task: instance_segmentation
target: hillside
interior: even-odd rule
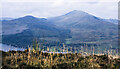
[[[38,18],[31,16],[27,16],[11,20],[4,20],[2,21],[3,27],[3,43],[7,44],[11,44],[13,45],[27,47],[27,45],[31,45],[33,42],[33,40],[37,38],[39,42],[43,42],[43,44],[47,44],[56,45],[56,41],[58,43],[63,43],[63,42],[70,45],[78,44],[78,45],[82,42],[95,42],[101,46],[107,46],[111,45],[115,47],[117,47],[118,32],[118,28],[116,24],[109,22],[105,21],[102,19],[87,13],[86,12],[74,10],[64,15],[59,16],[51,18],[46,18],[48,19],[42,18]],[[44,37],[44,41],[43,39]]]
[[[12,20],[8,20],[2,21],[2,25],[3,33],[2,32],[3,40],[2,38],[3,42],[3,43],[8,44],[14,45],[17,46],[24,46],[22,47],[29,45],[31,45],[33,40],[37,38],[38,39],[42,39],[44,36],[47,40],[47,37],[52,38],[54,38],[54,40],[57,39],[62,41],[63,37],[64,39],[67,33],[68,35],[69,31],[65,30],[63,32],[63,29],[56,28],[56,26],[51,23],[46,20],[48,19],[40,18],[36,18],[32,16],[24,16],[26,17],[22,17],[17,19]]]
[[[105,20],[100,18],[87,13],[86,12],[74,10],[75,11],[72,11],[64,15],[48,19],[51,21],[52,21],[52,23],[59,27],[64,28],[66,28],[70,30],[71,32],[72,37],[71,39],[73,43],[86,42],[86,41],[88,42],[92,42],[109,43],[107,42],[112,43],[117,42],[118,34],[118,26],[116,24],[109,22],[105,21]]]

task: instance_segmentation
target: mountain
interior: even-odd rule
[[[48,35],[50,35],[55,32],[56,34],[58,31],[58,29],[54,27],[56,26],[52,25],[54,24],[48,23],[47,19],[42,18],[38,18],[31,16],[24,16],[26,17],[17,18],[19,19],[9,20],[3,20],[2,22],[3,26],[2,24],[3,28],[3,35],[7,35],[16,34],[23,32],[24,30],[28,30],[33,31],[31,32],[35,34],[35,35],[39,33],[36,33],[41,30],[45,30],[40,32],[44,33],[44,35],[49,33],[45,33],[46,31],[49,32],[49,31],[52,32]],[[36,30],[37,32],[35,32]],[[13,31],[10,31],[11,30]]]
[[[24,16],[26,17],[17,18],[19,19],[7,20],[3,20],[2,23],[2,27],[3,33],[2,31],[3,36],[2,34],[3,38],[3,43],[8,44],[10,44],[18,46],[24,46],[31,45],[33,43],[33,39],[40,39],[44,37],[48,40],[61,40],[62,42],[62,38],[67,38],[65,37],[66,35],[66,34],[70,33],[66,30],[63,31],[63,29],[57,28],[51,23],[46,20],[48,19],[42,18],[38,18],[31,16]],[[55,39],[52,39],[53,38]]]
[[[118,20],[116,19],[104,19],[105,21],[110,22],[116,24],[118,24]]]
[[[77,27],[80,23],[81,25],[84,24],[99,24],[103,23],[101,24],[105,23],[105,24],[109,23],[112,24],[112,22],[104,22],[106,21],[102,19],[87,13],[86,12],[74,10],[75,11],[72,11],[64,15],[52,18],[51,18],[47,20],[53,21],[54,24],[60,27],[72,27],[77,25]],[[98,22],[99,22],[100,23],[98,23]],[[109,25],[110,24],[108,24],[108,25]]]
[[[97,17],[85,12],[81,11],[74,10],[66,14],[59,16],[51,18],[46,18],[48,19],[42,18],[38,18],[31,16],[27,16],[11,20],[4,20],[2,21],[3,25],[3,43],[8,44],[16,45],[17,46],[21,46],[26,47],[24,46],[30,45],[33,43],[33,39],[37,38],[41,43],[43,40],[40,39],[44,38],[44,41],[45,44],[48,43],[48,45],[54,45],[57,43],[55,42],[63,43],[63,42],[69,45],[76,46],[73,44],[78,44],[79,47],[81,42],[95,43],[101,46],[106,46],[110,45],[117,46],[118,33],[118,29],[117,24],[115,24],[111,22],[106,21],[103,19]]]
[[[7,17],[4,17],[0,18],[0,20],[12,20],[14,18]]]
[[[64,28],[66,28],[70,30],[71,32],[72,39],[71,37],[71,39],[73,43],[86,42],[92,42],[107,43],[111,43],[115,44],[113,43],[117,42],[117,37],[118,31],[117,33],[118,26],[116,24],[109,22],[105,21],[102,19],[87,13],[86,12],[74,10],[75,11],[72,11],[64,15],[48,19],[50,20],[48,21],[52,21],[52,23],[59,27]]]

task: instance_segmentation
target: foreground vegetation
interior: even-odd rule
[[[26,69],[31,68],[29,69],[37,68],[35,69],[46,68],[56,68],[60,69],[63,68],[67,69],[74,68],[89,68],[93,67],[97,68],[95,67],[102,68],[112,68],[119,69],[120,67],[120,58],[114,59],[111,57],[113,56],[109,57],[107,56],[109,55],[99,55],[101,56],[95,55],[83,56],[79,53],[66,53],[62,54],[64,53],[47,52],[43,52],[36,50],[31,50],[30,48],[24,51],[13,51],[5,52],[1,51],[2,53],[2,69]]]

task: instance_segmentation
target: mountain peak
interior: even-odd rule
[[[23,17],[30,18],[37,18],[31,15],[28,15]]]
[[[18,18],[19,19],[24,19],[24,20],[28,19],[32,20],[30,19],[38,19],[36,17],[29,15],[26,16]]]
[[[78,10],[72,10],[74,11],[70,11],[73,12],[78,12]]]
[[[74,10],[72,11],[70,12],[82,12],[84,11],[76,10]]]
[[[66,14],[64,15],[76,14],[88,14],[88,13],[78,10],[74,10],[70,12],[69,12]]]

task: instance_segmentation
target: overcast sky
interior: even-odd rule
[[[59,16],[67,13],[73,10],[77,10],[80,11],[78,10],[84,11],[90,14],[97,16],[97,17],[106,18],[106,19],[109,18],[117,19],[118,17],[118,0],[2,0],[1,4],[2,10],[1,8],[2,12],[2,17],[7,17],[16,18],[28,15],[34,15],[32,16],[43,18]]]

